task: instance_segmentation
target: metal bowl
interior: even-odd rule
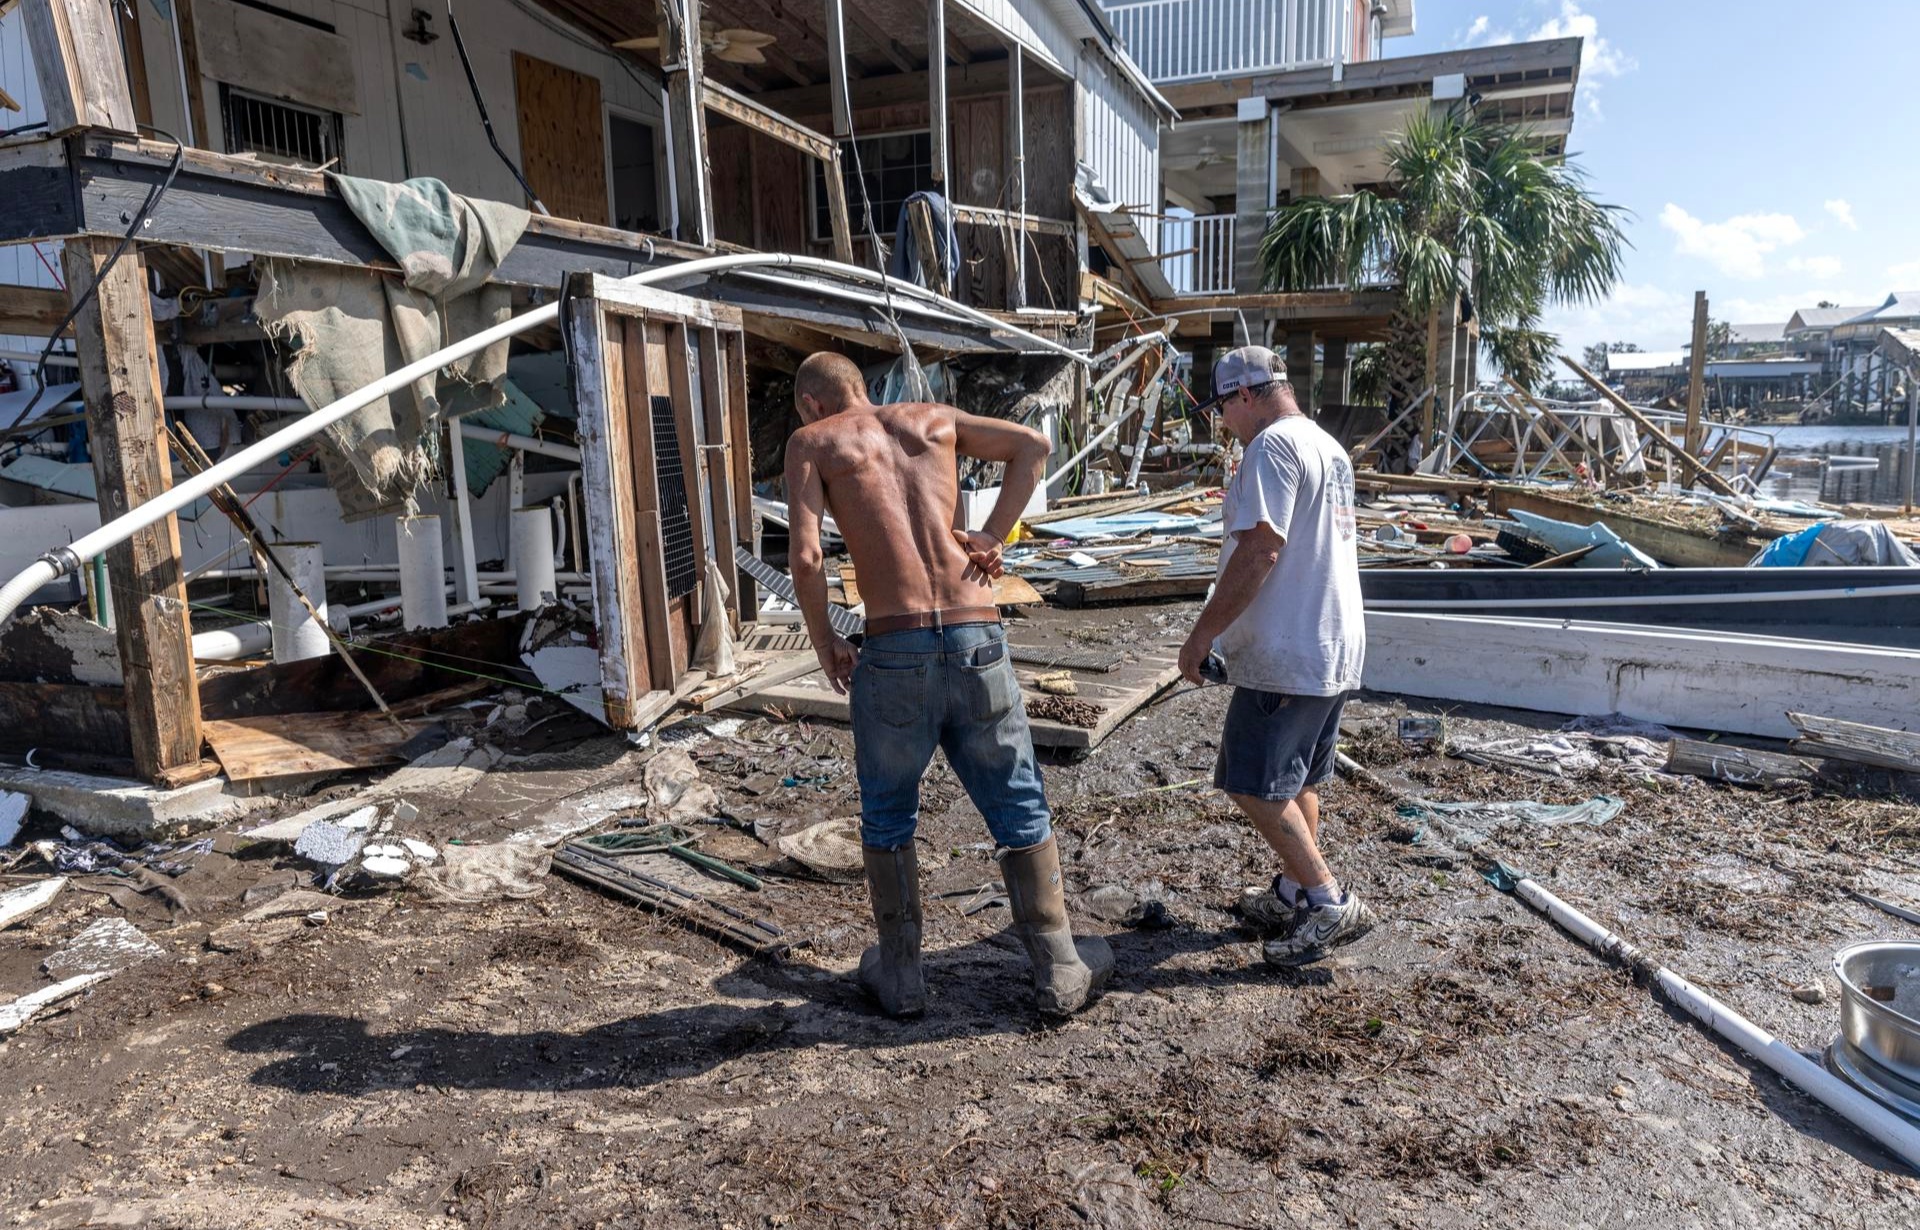
[[[1841,1033],[1828,1057],[1831,1065],[1862,1090],[1911,1117],[1920,1118],[1920,943],[1872,942],[1848,946],[1835,955],[1834,973],[1842,988]]]

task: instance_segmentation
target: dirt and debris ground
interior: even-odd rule
[[[810,945],[782,964],[751,960],[557,876],[536,900],[465,908],[431,906],[407,889],[335,903],[326,925],[283,930],[264,948],[210,951],[206,936],[303,871],[281,853],[212,854],[177,884],[182,903],[77,890],[0,939],[0,986],[30,988],[38,961],[90,920],[123,910],[167,951],[0,1043],[0,1219],[30,1227],[1478,1226],[1912,1226],[1920,1216],[1920,1181],[1808,1099],[1707,1035],[1473,873],[1401,840],[1392,800],[1343,779],[1326,789],[1326,842],[1335,866],[1382,914],[1382,929],[1325,964],[1290,974],[1267,969],[1229,904],[1274,870],[1262,843],[1206,788],[1225,690],[1183,691],[1129,722],[1087,759],[1047,766],[1070,888],[1160,886],[1175,926],[1110,932],[1119,972],[1097,1007],[1057,1028],[1037,1021],[1003,908],[959,909],[995,873],[982,824],[944,764],[928,776],[921,834],[932,1006],[923,1021],[898,1024],[871,1013],[847,976],[870,932],[861,887],[772,874],[765,893],[727,899],[770,915]],[[1407,753],[1392,720],[1436,708],[1373,696],[1349,708],[1349,750],[1388,780],[1436,799],[1626,800],[1624,815],[1602,828],[1501,828],[1500,853],[1803,1050],[1825,1047],[1838,1027],[1830,954],[1847,941],[1916,931],[1847,897],[1849,887],[1920,898],[1920,808],[1884,798],[1746,791],[1607,765],[1569,780]],[[681,741],[738,822],[780,832],[858,810],[845,729],[755,717],[733,734]],[[643,754],[600,736],[513,760],[459,798],[418,799],[433,837],[494,840],[584,789],[638,779]],[[1159,637],[1191,607],[1106,611],[1090,634],[1123,645]],[[1556,718],[1484,712],[1449,716],[1450,738],[1554,729]],[[708,847],[742,863],[778,868],[778,856],[742,831],[726,831]],[[1819,982],[1830,998],[1802,1004],[1790,992]]]

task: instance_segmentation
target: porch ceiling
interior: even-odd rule
[[[702,0],[702,21],[722,29],[741,28],[773,35],[776,41],[762,49],[766,65],[739,65],[708,56],[704,65],[709,75],[746,94],[826,83],[829,78],[825,29],[819,0]],[[844,0],[849,78],[855,81],[926,70],[929,63],[925,0]],[[629,0],[537,0],[543,5],[609,42],[656,36],[655,7]],[[998,34],[949,5],[947,60],[953,65],[1006,57],[1006,45]],[[631,54],[637,62],[657,73],[659,52],[638,49]]]

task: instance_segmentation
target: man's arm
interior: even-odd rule
[[[1045,435],[1037,430],[1004,420],[973,415],[955,410],[956,450],[962,456],[1004,463],[1005,471],[998,499],[982,530],[971,533],[955,530],[956,536],[967,549],[973,564],[986,578],[1000,574],[1000,551],[1043,477],[1045,464],[1051,450]]]
[[[1277,563],[1286,540],[1268,523],[1263,521],[1237,535],[1235,549],[1179,655],[1179,668],[1184,677],[1196,684],[1202,682],[1199,670],[1216,638],[1230,627],[1246,610]]]
[[[797,435],[788,442],[786,465],[786,486],[789,505],[789,562],[796,595],[812,645],[822,667],[836,692],[846,693],[856,659],[855,649],[832,629],[828,614],[829,601],[821,542],[821,520],[826,504],[823,480],[808,447]]]

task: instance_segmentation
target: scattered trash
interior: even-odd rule
[[[47,973],[56,977],[102,972],[113,973],[162,953],[163,949],[123,918],[105,918],[93,922],[59,950],[45,958],[42,964]]]
[[[643,779],[647,795],[647,816],[657,824],[707,818],[714,814],[719,805],[718,795],[712,786],[702,780],[698,769],[686,752],[676,747],[663,749],[646,762]]]
[[[213,851],[213,839],[209,837],[181,843],[150,843],[130,849],[108,838],[87,836],[68,825],[61,828],[63,842],[43,841],[34,843],[33,848],[58,871],[68,874],[105,874],[128,876],[144,868],[176,878],[192,867],[191,859]]]
[[[789,776],[782,779],[781,786],[788,788],[825,786],[831,782],[832,776],[828,774],[805,776]]]
[[[1794,999],[1802,1003],[1817,1005],[1824,1002],[1828,996],[1824,987],[1818,983],[1812,983],[1792,990],[1791,994]]]
[[[1416,752],[1424,752],[1445,747],[1445,719],[1441,717],[1405,717],[1398,720],[1397,728],[1398,738],[1405,747]]]
[[[1034,682],[1036,687],[1044,693],[1057,696],[1074,696],[1078,694],[1078,686],[1069,670],[1060,670],[1045,673],[1037,676]]]
[[[428,899],[447,904],[481,904],[502,899],[528,899],[543,894],[551,857],[547,851],[534,843],[508,841],[474,845],[448,845],[441,853],[440,862],[423,868],[411,883]]]
[[[639,872],[576,841],[568,841],[553,855],[553,870],[625,897],[643,907],[665,913],[671,921],[739,945],[755,955],[779,955],[793,946],[784,939],[784,931],[769,920],[757,918],[695,892]]]
[[[997,881],[984,881],[977,886],[957,889],[937,894],[937,898],[943,900],[964,898],[957,908],[963,916],[971,916],[994,906],[1008,906],[1009,902],[1003,885]]]
[[[1445,822],[1448,838],[1469,847],[1485,840],[1489,831],[1514,820],[1546,827],[1577,825],[1599,826],[1617,818],[1625,808],[1624,800],[1602,794],[1578,804],[1553,804],[1531,801],[1493,802],[1434,802],[1422,800],[1402,803],[1397,810],[1400,817],[1414,821],[1440,820]]]
[[[864,859],[860,834],[860,820],[856,817],[842,817],[824,821],[777,839],[776,848],[784,855],[826,879],[846,882],[857,881],[864,877]]]
[[[764,885],[758,878],[720,859],[691,849],[699,840],[699,834],[675,824],[654,824],[631,830],[601,834],[581,839],[577,843],[605,855],[664,853],[710,874],[739,884],[751,891],[760,891]]]
[[[1659,723],[1646,721],[1617,712],[1604,715],[1588,715],[1576,717],[1561,727],[1562,731],[1582,733],[1598,736],[1632,736],[1659,742],[1670,742],[1679,737],[1671,729]]]
[[[43,1010],[75,995],[110,976],[109,972],[90,972],[76,975],[58,983],[19,997],[8,1003],[0,1005],[0,1037],[12,1034]]]
[[[716,738],[726,739],[736,736],[745,725],[745,719],[739,718],[725,718],[711,722],[707,728],[708,733]]]
[[[435,847],[425,842],[412,838],[403,838],[401,844],[409,856],[423,863],[428,863],[437,859],[439,852]]]
[[[329,876],[358,856],[366,841],[365,824],[356,829],[349,829],[344,822],[318,820],[307,826],[295,841],[294,854],[316,864]],[[369,817],[375,809],[366,807]],[[359,813],[348,820],[358,818]]]
[[[68,881],[65,876],[55,876],[0,893],[0,931],[42,909],[53,901]]]
[[[1155,881],[1137,890],[1117,883],[1098,886],[1081,895],[1081,904],[1088,912],[1105,921],[1124,926],[1151,929],[1171,928],[1175,923],[1167,911],[1164,887]]]

